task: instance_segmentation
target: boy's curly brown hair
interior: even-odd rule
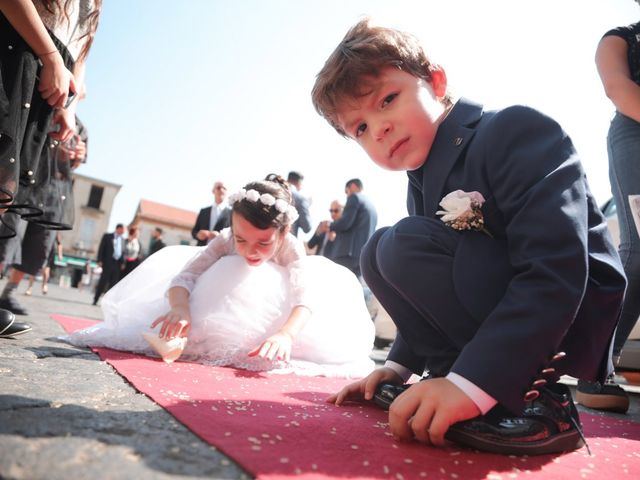
[[[432,65],[416,37],[408,33],[386,27],[374,26],[369,18],[365,18],[351,28],[337,47],[329,57],[318,74],[312,92],[312,101],[317,112],[322,116],[343,136],[348,136],[338,122],[338,112],[344,103],[367,93],[370,81],[378,77],[382,69],[392,66],[431,83]],[[448,93],[443,100],[446,106],[451,106],[452,100]]]

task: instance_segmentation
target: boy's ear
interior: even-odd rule
[[[443,68],[436,64],[432,64],[430,69],[431,79],[431,85],[434,93],[438,98],[442,98],[446,95],[447,91],[447,79],[446,74]]]

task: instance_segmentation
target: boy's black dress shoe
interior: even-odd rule
[[[17,315],[27,315],[26,309],[19,304],[12,296],[4,298],[0,298],[0,309],[8,310],[12,312]]]
[[[400,385],[385,383],[379,383],[374,394],[373,400],[376,405],[386,410],[388,410],[391,404],[395,399],[399,395],[409,388],[412,384],[406,384]]]
[[[484,451],[502,454],[529,455],[551,454],[575,450],[585,445],[585,440],[582,433],[578,413],[573,403],[570,390],[566,385],[556,384],[540,388],[540,396],[526,404],[521,416],[516,416],[499,405],[490,410],[486,415],[454,424],[447,431],[445,438],[458,444]]]
[[[566,385],[556,384],[540,388],[540,397],[527,403],[521,416],[516,416],[498,404],[485,415],[451,425],[445,436],[446,439],[457,444],[488,452],[511,455],[535,455],[550,454],[574,450],[586,445],[581,429],[578,413],[573,403],[570,390]],[[388,409],[393,400],[411,385],[378,384],[373,401],[382,408]]]
[[[15,315],[11,312],[7,310],[0,309],[0,338],[5,338],[14,336],[22,334],[27,332],[31,330],[30,326],[24,323],[15,322]]]

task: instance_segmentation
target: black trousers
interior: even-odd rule
[[[103,262],[102,266],[103,270],[95,290],[94,299],[94,303],[96,303],[102,294],[114,286],[121,278],[121,262],[114,259]]]

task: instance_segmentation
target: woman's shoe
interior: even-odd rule
[[[48,286],[47,284],[43,284],[42,289],[42,294],[45,295],[48,293]]]
[[[32,292],[31,288],[28,288],[24,293],[24,295],[29,296],[33,295],[32,294]]]
[[[629,407],[630,402],[628,393],[622,387],[615,383],[613,375],[610,375],[604,383],[578,380],[576,395],[576,401],[583,406],[594,409],[620,413],[626,413]]]

